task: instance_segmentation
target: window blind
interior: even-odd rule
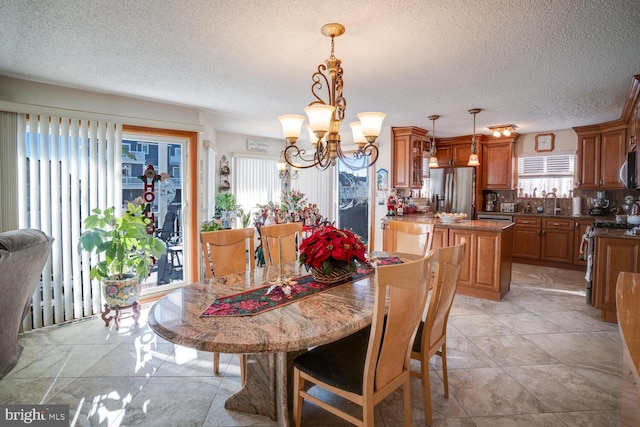
[[[33,294],[31,316],[26,316],[23,327],[28,330],[101,313],[101,295],[99,282],[89,280],[89,271],[92,261],[85,252],[79,253],[77,249],[83,220],[95,208],[104,209],[113,205],[120,214],[122,210],[121,181],[121,124],[42,115],[30,114],[27,121],[26,115],[18,115],[18,169],[19,227],[24,228],[37,228],[55,238],[50,258],[43,271],[41,287]]]

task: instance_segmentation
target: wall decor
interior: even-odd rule
[[[554,145],[555,135],[552,133],[547,133],[543,134],[537,134],[535,137],[535,152],[549,152],[554,150]]]

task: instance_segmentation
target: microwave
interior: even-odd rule
[[[624,184],[626,188],[633,189],[640,189],[640,151],[632,151],[627,154],[627,159],[621,167],[619,177],[620,181]]]

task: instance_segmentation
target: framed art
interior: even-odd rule
[[[537,134],[535,137],[535,152],[549,152],[554,150],[554,146],[555,136],[553,133],[547,133],[543,134]]]
[[[376,187],[378,191],[387,191],[388,189],[388,172],[386,169],[382,168],[377,170],[376,175]]]

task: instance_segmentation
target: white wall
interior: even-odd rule
[[[564,130],[544,132],[538,132],[540,133],[553,133],[555,136],[554,146],[555,145],[554,151],[572,151],[575,153],[577,149],[578,140],[577,135],[573,129]],[[522,134],[517,141],[515,147],[516,156],[519,157],[525,155],[535,154],[535,138],[536,134]],[[553,152],[545,152],[545,154],[553,154]]]

